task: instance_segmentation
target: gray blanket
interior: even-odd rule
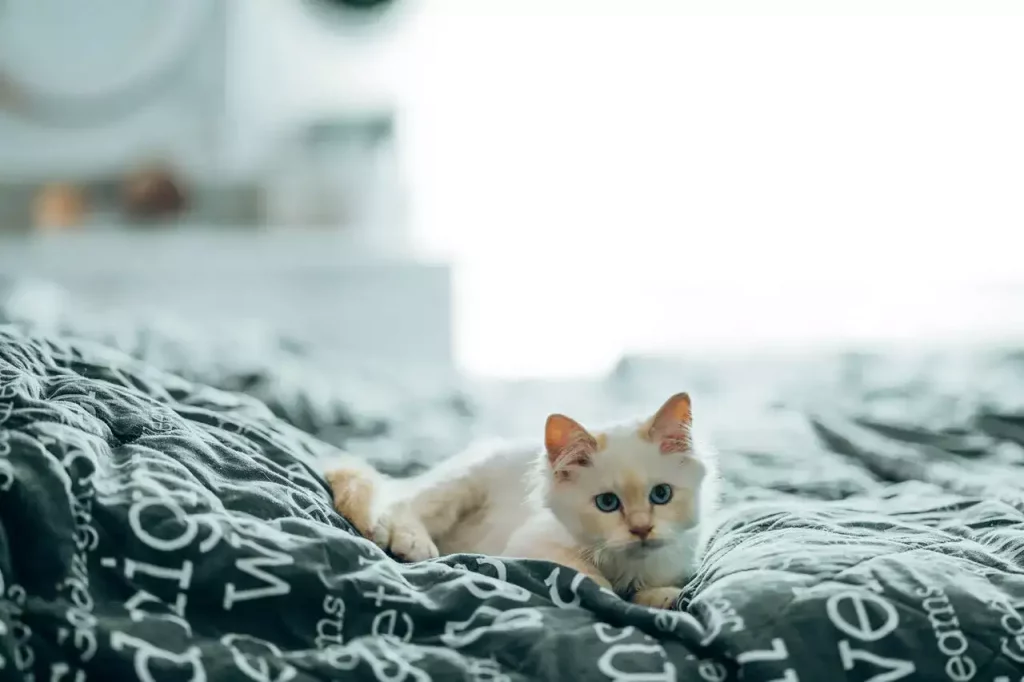
[[[1013,353],[977,353],[955,358],[855,356],[693,364],[632,359],[605,381],[563,387],[491,386],[486,391],[441,389],[419,398],[397,388],[392,408],[362,410],[359,389],[336,378],[328,390],[317,381],[316,361],[285,342],[268,342],[243,363],[236,349],[136,326],[101,329],[51,314],[45,324],[8,309],[0,335],[0,664],[3,678],[70,680],[562,680],[1019,680],[1024,673],[1024,412],[1019,411],[1021,363]],[[552,400],[586,418],[628,413],[660,401],[669,385],[691,388],[721,450],[729,503],[704,561],[678,611],[653,612],[624,602],[567,569],[547,563],[459,555],[417,565],[401,565],[360,537],[333,510],[318,464],[339,444],[373,453],[397,467],[442,456],[480,431],[520,428],[503,417],[518,415],[526,429]]]

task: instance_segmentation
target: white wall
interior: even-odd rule
[[[492,1],[472,12],[466,2],[440,0],[418,26],[414,108],[411,115],[419,239],[428,248],[456,259],[456,338],[463,367],[484,374],[573,374],[606,368],[627,349],[880,339],[923,339],[1024,330],[1020,306],[970,289],[985,281],[1022,280],[1024,163],[1024,21],[1019,17],[908,16],[703,16],[675,8],[712,3],[600,2],[600,12],[582,2]],[[778,3],[778,7],[826,8],[865,14],[852,3]],[[962,12],[986,3],[958,3]]]

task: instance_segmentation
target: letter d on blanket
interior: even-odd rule
[[[151,661],[160,660],[182,668],[182,672],[191,669],[191,676],[187,678],[187,682],[206,682],[207,675],[201,660],[202,653],[200,648],[195,646],[188,648],[184,654],[178,654],[158,647],[149,642],[118,631],[113,631],[110,639],[111,647],[116,651],[121,651],[127,648],[135,649],[134,660],[134,667],[137,677],[143,682],[157,682],[157,678],[151,673]]]

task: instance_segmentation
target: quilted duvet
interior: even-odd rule
[[[1024,677],[1024,416],[980,399],[950,418],[922,417],[910,424],[870,415],[790,411],[777,425],[800,436],[773,441],[770,433],[756,439],[757,447],[725,444],[722,454],[729,501],[704,562],[677,611],[654,611],[628,604],[564,567],[465,554],[416,565],[399,564],[358,535],[334,511],[319,469],[337,450],[283,410],[245,393],[246,383],[224,391],[108,346],[10,324],[0,327],[0,678],[60,682],[120,680],[358,680],[621,680],[625,681],[726,680],[807,682],[925,680],[1020,682]]]

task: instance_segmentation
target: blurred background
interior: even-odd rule
[[[329,351],[384,364],[399,358],[478,378],[573,377],[603,374],[633,356],[826,347],[1017,342],[1024,334],[1024,276],[1019,265],[1024,236],[1024,9],[1019,2],[780,2],[767,15],[758,3],[630,0],[79,0],[0,0],[0,274],[53,282],[88,304],[144,313],[166,310],[205,328],[269,326]]]

